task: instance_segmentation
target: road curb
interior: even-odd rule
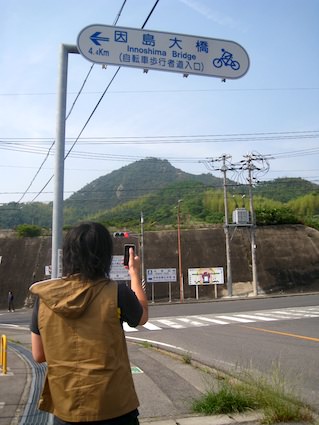
[[[202,416],[196,416],[178,417],[165,419],[157,418],[152,419],[146,418],[140,418],[139,420],[141,425],[234,425],[238,424],[243,425],[248,424],[246,425],[260,424],[263,416],[262,413],[251,413],[247,414],[222,415]]]

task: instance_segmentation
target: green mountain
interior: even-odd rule
[[[173,183],[160,190],[137,199],[117,206],[112,209],[106,210],[93,216],[92,219],[104,223],[109,227],[124,229],[138,229],[141,212],[144,217],[145,229],[150,230],[162,229],[166,227],[176,226],[178,209],[184,225],[190,227],[196,226],[197,227],[206,223],[215,223],[222,222],[224,213],[219,211],[212,213],[209,207],[209,203],[205,202],[207,196],[213,190],[203,183],[198,181],[187,180]],[[217,190],[223,198],[221,189]]]
[[[106,211],[133,200],[139,199],[149,195],[154,194],[167,186],[176,183],[189,181],[198,182],[210,187],[222,187],[223,179],[215,177],[210,174],[193,175],[185,172],[172,166],[168,161],[154,158],[147,158],[123,167],[97,179],[88,184],[65,201],[65,209],[67,222]]]
[[[173,167],[168,161],[154,158],[146,158],[112,172],[93,181],[64,201],[64,221],[66,225],[71,225],[81,220],[94,219],[113,227],[138,227],[141,211],[147,217],[148,229],[166,228],[165,226],[176,226],[177,203],[181,199],[180,210],[185,226],[200,226],[211,223],[222,223],[224,214],[223,179],[208,174],[194,175]],[[319,216],[319,186],[301,178],[281,178],[271,181],[261,182],[253,189],[255,209],[261,209],[264,215],[272,217],[270,221],[278,222],[277,218],[273,218],[273,213],[285,215],[282,209],[290,209],[293,215],[303,220],[306,217],[317,221]],[[0,228],[5,229],[15,228],[19,224],[31,224],[50,228],[52,219],[52,204],[36,203],[23,204],[12,202],[0,206]],[[249,208],[248,187],[229,180],[227,190],[229,201],[229,214],[238,206]]]

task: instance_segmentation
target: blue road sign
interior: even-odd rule
[[[249,68],[249,56],[243,47],[233,41],[203,37],[141,29],[128,28],[104,25],[90,25],[81,31],[77,40],[77,45],[80,52],[85,58],[94,63],[140,68],[147,70],[156,70],[181,73],[185,75],[191,74],[231,79],[239,78],[245,75]]]

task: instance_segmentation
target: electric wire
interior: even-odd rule
[[[168,144],[184,144],[219,143],[220,139],[213,135],[208,136],[195,135],[191,136],[163,136],[154,136],[153,140],[151,135],[148,139],[141,138],[125,138],[122,142],[121,139],[105,141],[109,144],[139,144],[161,145]],[[34,142],[26,144],[25,139],[21,140],[0,141],[0,149],[5,150],[30,153],[35,154],[42,154],[48,151],[43,146],[39,146]],[[296,150],[290,150],[274,153],[271,152],[266,155],[274,159],[289,158],[319,154],[319,147],[312,147]],[[85,150],[81,151],[73,152],[71,156],[81,158],[102,159],[107,158],[116,160],[123,159],[128,159],[128,155],[103,154]],[[261,139],[258,134],[251,133],[249,138],[244,138],[245,141],[256,142],[263,141],[269,138],[265,132]],[[309,138],[309,132],[297,133],[293,135],[288,135],[288,141],[291,137],[294,139],[301,140]],[[242,138],[234,138],[228,135],[223,135],[223,143],[233,143],[241,142]],[[191,160],[195,158],[192,154],[192,157],[173,157],[165,156],[165,159],[178,161]],[[279,142],[287,139],[287,134],[279,133],[273,139]],[[81,143],[92,145],[94,138],[87,138]],[[134,159],[140,159],[145,156],[134,156],[130,155],[129,158]],[[170,137],[179,137],[172,140]],[[206,159],[204,158],[196,158],[196,159]]]
[[[113,76],[105,89],[102,94],[97,103],[93,109],[87,120],[81,130],[79,134],[70,148],[67,153],[64,159],[66,159],[69,155],[80,138],[83,132],[95,113],[97,109],[104,97],[109,88],[112,84],[121,68],[120,66],[119,66],[113,75]],[[147,23],[155,9],[159,1],[160,0],[156,0],[152,8],[143,24],[141,28],[143,29]]]
[[[66,121],[67,120],[71,113],[80,95],[81,95],[86,84],[95,64],[96,63],[93,63],[90,68],[85,78],[79,91],[78,92],[76,97],[71,107],[69,112],[66,117]],[[113,26],[117,26],[116,25],[120,17],[125,5],[127,0],[124,0],[116,17],[113,23]]]
[[[75,99],[72,104],[70,109],[67,115],[66,116],[65,120],[67,120],[71,114],[87,82],[92,70],[94,66],[94,62],[90,68],[79,90]],[[41,164],[38,169],[27,188],[21,197],[18,202],[21,202],[24,197],[25,196],[43,167],[50,154],[51,150],[55,144],[55,141],[53,141],[48,151],[46,156]],[[116,17],[113,25],[116,25],[120,17],[127,0],[124,0],[120,9]],[[39,195],[32,199],[31,203],[32,202],[39,196],[48,185],[54,177],[52,175],[50,178],[44,186],[39,193]]]
[[[104,136],[86,137],[81,139],[77,138],[77,144],[128,144],[132,143],[137,144],[158,144],[191,143],[195,142],[200,143],[224,143],[239,142],[243,141],[247,142],[264,141],[276,141],[302,139],[319,139],[319,130],[307,130],[304,131],[267,132],[222,134],[202,134],[180,135],[160,135],[156,136],[152,135],[140,136]],[[19,144],[24,145],[28,142],[34,144],[51,142],[53,138],[24,138],[20,137],[12,138],[2,138],[0,141],[0,147]],[[74,138],[65,138],[66,143],[74,141]]]
[[[219,88],[211,89],[157,89],[141,90],[115,90],[109,93],[119,93],[123,94],[138,93],[138,94],[145,93],[163,93],[204,92],[257,92],[261,91],[268,92],[291,91],[315,91],[319,90],[319,87],[267,87],[263,88],[229,88],[217,89]],[[56,95],[56,92],[32,92],[18,93],[11,92],[7,93],[0,93],[0,96],[41,96]],[[92,91],[84,93],[87,95],[94,94],[100,94],[101,92]],[[68,92],[69,95],[73,94],[77,94],[77,92]]]
[[[17,202],[20,203],[24,197],[28,192],[28,191],[32,185],[39,173],[50,154],[50,152],[54,145],[54,143],[52,143],[46,155],[46,156],[35,174],[30,183],[22,195]]]
[[[96,105],[81,130],[78,136],[71,147],[68,151],[64,158],[64,160],[68,157],[76,144],[81,135],[93,116],[104,97],[107,91],[113,82],[118,73],[121,68],[122,67],[118,67],[113,76],[111,80],[102,94]],[[154,11],[156,7],[160,0],[156,0],[152,8],[142,26],[142,30],[144,28]],[[39,191],[38,195],[34,197],[31,201],[31,202],[35,202],[33,201],[38,198],[42,192],[43,191]],[[46,187],[49,182],[44,186]],[[50,180],[51,181],[53,177],[53,175]],[[122,12],[122,7],[121,10]]]

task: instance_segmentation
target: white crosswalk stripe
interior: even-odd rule
[[[195,327],[198,326],[209,326],[207,325],[209,324],[198,321],[192,320],[190,318],[184,317],[182,318],[178,318],[178,320],[191,325]]]
[[[135,332],[139,330],[136,328],[131,327],[125,322],[123,322],[123,328],[125,332]]]
[[[182,325],[175,322],[175,321],[167,319],[157,319],[157,322],[161,323],[165,325],[167,326],[165,327],[171,327],[177,329],[181,329],[186,327]]]
[[[192,316],[198,320],[202,320],[203,321],[212,323],[217,324],[228,324],[228,322],[217,319],[215,319],[203,316]]]
[[[161,330],[162,328],[150,322],[148,322],[144,325],[143,326],[143,327],[149,330]]]
[[[218,317],[225,320],[229,322],[236,321],[234,322],[247,323],[253,322],[256,320],[246,319],[242,317],[234,316],[232,316],[220,315],[216,317]]]
[[[124,332],[151,331],[159,331],[165,329],[184,329],[194,327],[199,327],[221,325],[226,325],[244,323],[263,322],[285,320],[292,320],[306,318],[315,318],[319,317],[319,306],[308,306],[310,307],[290,308],[258,311],[254,311],[223,314],[212,314],[170,317],[151,318],[146,324],[137,328],[132,328],[127,325],[127,323],[123,323]]]
[[[277,320],[276,318],[268,317],[262,316],[264,315],[259,315],[257,312],[256,315],[251,315],[245,314],[235,315],[238,317],[253,319],[249,321],[251,321],[255,322],[257,317],[257,320],[264,321],[273,321]]]

